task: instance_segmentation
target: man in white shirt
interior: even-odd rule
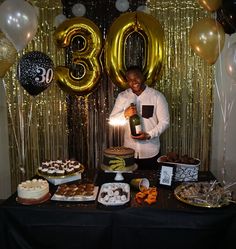
[[[157,160],[160,149],[160,136],[169,126],[169,115],[168,104],[163,94],[155,89],[149,87],[145,84],[145,80],[141,70],[137,67],[130,67],[125,74],[129,88],[120,93],[119,93],[112,111],[110,115],[110,120],[115,119],[127,119],[136,113],[140,115],[142,122],[142,131],[139,136],[132,136],[130,132],[129,122],[127,122],[124,134],[124,146],[132,148],[135,150],[135,158],[139,169],[153,169],[157,168]],[[129,105],[133,102],[137,106],[135,107]]]

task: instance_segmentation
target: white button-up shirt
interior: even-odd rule
[[[124,110],[132,103],[136,104],[137,110],[141,118],[142,126],[142,131],[146,132],[152,137],[148,140],[144,140],[132,139],[130,131],[129,122],[126,122],[126,127],[124,133],[124,146],[132,148],[135,150],[135,158],[150,158],[155,156],[159,153],[160,147],[160,141],[159,137],[169,126],[169,119],[170,121],[168,106],[166,99],[162,93],[150,87],[146,86],[145,90],[138,96],[134,94],[130,88],[120,93],[117,98],[113,109],[110,115],[110,121],[119,119],[120,121],[125,120],[124,114]]]

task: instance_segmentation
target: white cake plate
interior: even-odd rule
[[[135,164],[132,166],[128,167],[128,169],[126,170],[121,170],[117,171],[109,170],[107,166],[103,165],[101,167],[104,171],[106,173],[116,173],[114,180],[116,181],[120,181],[124,180],[124,178],[122,174],[125,173],[131,173],[139,167],[137,166],[139,165]]]

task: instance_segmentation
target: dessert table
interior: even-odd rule
[[[236,205],[232,204],[219,208],[206,208],[191,206],[181,202],[174,197],[173,188],[179,183],[175,183],[171,188],[166,188],[162,186],[157,186],[158,192],[157,203],[150,205],[146,204],[140,205],[135,202],[134,197],[137,190],[131,189],[131,199],[129,203],[121,206],[105,206],[96,201],[98,200],[87,202],[62,202],[49,200],[43,203],[35,205],[23,205],[16,202],[16,192],[0,205],[0,249],[74,249],[78,248],[85,249],[111,249],[132,249],[149,249],[160,248],[171,249],[176,248],[201,249],[205,248],[210,249],[221,249],[236,248],[231,244],[236,244],[235,240],[236,228]],[[88,181],[93,182],[98,186],[104,183],[114,181],[114,175],[111,173],[107,174],[99,171],[85,171],[82,176],[82,181]],[[132,178],[137,177],[145,177],[149,179],[152,186],[156,185],[157,181],[157,176],[155,171],[141,171],[137,170],[136,172],[124,174],[124,181],[129,183]],[[215,177],[209,172],[199,172],[199,181],[211,180]],[[57,187],[50,184],[50,193],[53,194]]]

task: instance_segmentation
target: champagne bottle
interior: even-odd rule
[[[137,114],[133,114],[135,115],[130,116],[129,120],[131,135],[134,136],[138,136],[141,131],[141,119],[139,115]],[[131,106],[135,106],[132,102],[131,105]]]

